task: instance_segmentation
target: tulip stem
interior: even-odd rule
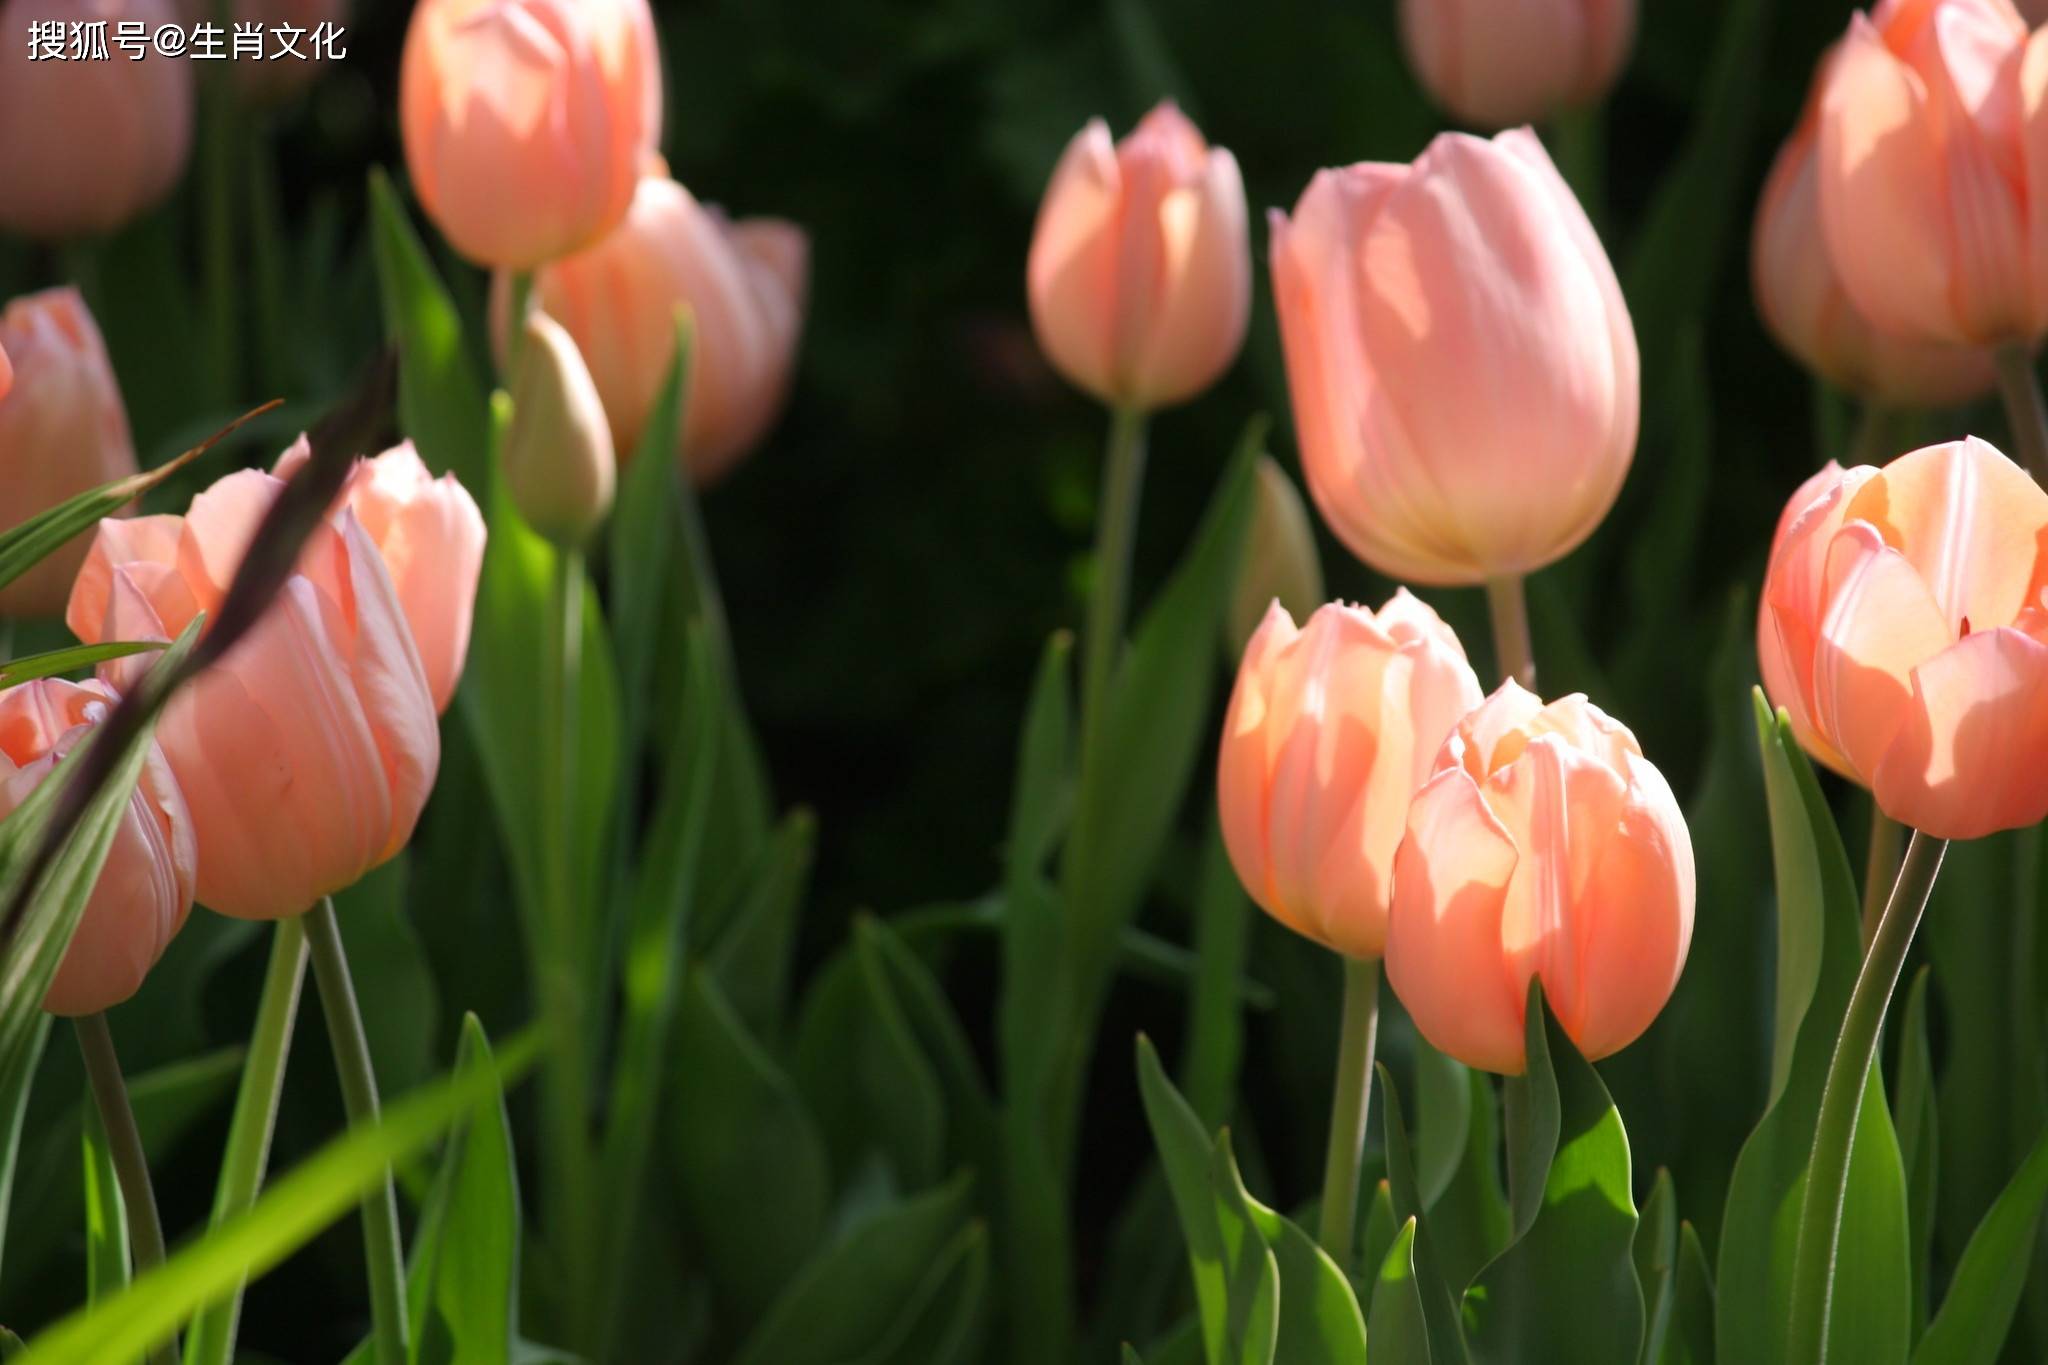
[[[1874,938],[1887,902],[1887,892],[1897,874],[1905,827],[1884,814],[1873,798],[1871,802],[1871,818],[1866,861],[1861,928],[1862,945],[1867,953]]]
[[[305,917],[312,964],[351,1130],[374,1127],[380,1119],[380,1100],[366,1034],[331,897],[324,897]],[[365,1195],[362,1211],[375,1358],[379,1365],[403,1365],[407,1357],[406,1293],[395,1189],[391,1169],[386,1166],[381,1184]]]
[[[1831,1292],[1854,1133],[1888,1006],[1948,843],[1915,830],[1852,991],[1825,1082],[1802,1206],[1792,1284],[1787,1365],[1825,1365]]]
[[[216,1229],[251,1206],[263,1182],[307,962],[306,939],[302,920],[293,917],[277,923],[225,1150],[209,1226]],[[197,1314],[185,1342],[189,1365],[227,1365],[233,1354],[241,1300],[241,1290]]]
[[[1124,632],[1131,564],[1146,455],[1145,414],[1137,409],[1125,407],[1114,411],[1106,452],[1101,501],[1098,513],[1094,579],[1085,625],[1082,711],[1084,763],[1094,752]]]
[[[129,1099],[106,1014],[96,1012],[73,1019],[91,1093],[108,1143],[108,1150],[125,1205],[135,1273],[141,1274],[164,1262],[165,1244],[146,1155]],[[176,1365],[179,1355],[175,1338],[167,1338],[150,1353],[151,1365]]]
[[[1844,455],[1843,463],[1849,467],[1884,464],[1895,451],[1887,449],[1891,436],[1892,412],[1877,402],[1867,400],[1862,406],[1856,426]]]
[[[1377,959],[1358,960],[1346,956],[1344,961],[1344,991],[1339,1049],[1321,1207],[1319,1241],[1338,1266],[1349,1272],[1357,1218],[1359,1180],[1376,1046],[1380,965]]]
[[[1486,589],[1496,655],[1496,670],[1503,679],[1512,678],[1525,688],[1535,691],[1536,671],[1529,624],[1524,578],[1517,574],[1487,579]]]
[[[518,353],[524,339],[525,319],[529,310],[534,276],[530,270],[518,270],[510,273],[508,281],[508,307],[501,381],[509,389],[515,369]]]
[[[2023,343],[2010,343],[1994,349],[1999,385],[2014,443],[2023,463],[2038,483],[2048,487],[2048,408],[2044,402],[2030,347]]]

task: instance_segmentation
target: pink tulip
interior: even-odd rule
[[[1764,321],[1785,351],[1836,386],[1882,403],[1918,407],[1950,407],[1983,394],[1996,382],[1992,358],[1983,350],[1898,337],[1874,328],[1847,295],[1828,252],[1822,228],[1817,160],[1821,93],[1832,59],[1824,56],[1800,124],[1780,150],[1765,183],[1755,222],[1752,249],[1753,288]]]
[[[408,168],[424,209],[460,253],[485,266],[525,270],[584,247],[612,229],[627,211],[643,164],[659,147],[662,95],[659,55],[647,0],[421,0],[412,14],[401,70],[400,117]]]
[[[295,916],[392,857],[407,842],[438,770],[439,733],[427,678],[385,563],[355,513],[347,509],[315,530],[298,565],[264,618],[223,659],[174,696],[160,720],[157,739],[186,797],[200,852],[198,901],[223,914],[260,920]],[[187,514],[103,521],[73,590],[66,620],[83,641],[171,639],[200,612],[218,608],[254,531],[285,483],[258,470],[228,474],[194,499]],[[146,665],[127,658],[105,666],[102,674],[121,686]]]
[[[1104,122],[1094,119],[1067,145],[1040,207],[1027,267],[1027,296],[1040,346],[1057,369],[1077,386],[1112,405],[1149,409],[1184,402],[1215,382],[1241,348],[1249,312],[1250,270],[1245,194],[1236,160],[1228,150],[1210,147],[1195,126],[1170,102],[1159,104],[1123,141],[1114,144]]]
[[[1401,0],[1401,35],[1411,66],[1433,99],[1462,121],[1489,130],[1548,119],[1563,109],[1593,104],[1603,98],[1616,79],[1632,43],[1636,21],[1636,0]]]
[[[131,998],[184,923],[193,901],[197,859],[193,828],[177,782],[159,750],[152,746],[76,931],[42,1004],[51,1013],[73,1016],[104,1010]],[[16,810],[57,765],[109,712],[118,698],[102,683],[44,679],[0,691],[0,816]]]
[[[123,401],[102,338],[83,300],[75,289],[59,288],[15,299],[0,313],[0,343],[19,370],[19,390],[0,398],[0,529],[11,527],[99,484],[138,472]],[[63,609],[72,578],[85,555],[87,537],[81,536],[0,589],[0,616],[53,616]]]
[[[155,56],[135,62],[110,47],[107,60],[31,59],[29,36],[31,23],[104,24],[110,45],[118,25],[140,24],[150,33],[178,19],[172,0],[0,0],[0,147],[0,229],[45,239],[112,232],[161,200],[182,176],[190,150],[194,110],[192,63]]]
[[[2048,45],[2034,39],[2009,0],[1884,0],[1868,15],[1854,15],[1826,78],[1821,103],[1818,179],[1821,215],[1830,253],[1845,290],[1864,315],[1881,330],[1918,340],[1977,345],[2033,341],[2048,329]]]
[[[674,359],[676,310],[686,307],[694,325],[681,457],[696,483],[709,483],[728,471],[763,438],[781,410],[791,379],[807,291],[808,245],[802,229],[774,218],[731,221],[664,174],[643,178],[624,223],[595,247],[542,269],[535,277],[532,301],[566,330],[582,354],[608,415],[618,459],[630,461]],[[494,296],[495,334],[506,335],[507,283],[501,276]]]
[[[1389,980],[1420,1031],[1437,1048],[1473,1067],[1513,1075],[1525,1069],[1524,1028],[1529,982],[1540,977],[1546,999],[1568,1036],[1589,1060],[1613,1054],[1640,1036],[1669,999],[1686,959],[1693,923],[1696,875],[1689,835],[1679,806],[1659,771],[1644,759],[1632,732],[1576,694],[1546,705],[1511,679],[1460,722],[1407,814],[1406,834],[1395,857],[1386,967]]]
[[[437,712],[445,712],[459,683],[466,658],[486,539],[486,524],[474,499],[452,473],[433,478],[409,440],[375,457],[356,461],[336,507],[335,524],[339,531],[342,511],[350,512],[381,555],[414,640]],[[291,479],[310,456],[310,447],[303,435],[278,459],[273,472],[279,480]]]
[[[1827,469],[1806,482],[1786,509],[1767,571],[1758,627],[1760,668],[1770,700],[1787,711],[1798,739],[1819,759],[1871,789],[1885,815],[1936,837],[1965,839],[2032,825],[2048,816],[2048,744],[2048,614],[2042,595],[2048,579],[2048,493],[1993,447],[1974,438],[1913,451],[1882,468]]]
[[[1588,536],[1612,504],[1630,465],[1638,426],[1638,356],[1632,325],[1612,268],[1589,222],[1533,134],[1523,128],[1487,141],[1456,133],[1439,136],[1412,166],[1367,163],[1318,173],[1289,218],[1272,214],[1271,265],[1298,436],[1311,495],[1334,530],[1356,554],[1390,577],[1435,584],[1468,584],[1531,572],[1563,556]]]
[[[1436,752],[1458,719],[1481,700],[1478,682],[1454,633],[1427,606],[1401,589],[1378,614],[1338,603],[1320,607],[1302,630],[1276,601],[1245,651],[1225,725],[1217,778],[1222,827],[1233,865],[1252,898],[1278,921],[1338,952],[1361,959],[1378,959],[1386,944],[1389,881],[1409,802],[1430,771]]]

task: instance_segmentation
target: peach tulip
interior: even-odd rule
[[[413,12],[401,62],[400,119],[408,168],[424,209],[460,253],[485,266],[525,270],[584,247],[612,229],[626,213],[644,162],[659,148],[662,97],[659,55],[647,0],[421,0]]]
[[[1913,451],[1882,468],[1827,469],[1803,484],[1782,519],[1765,580],[1758,630],[1759,665],[1767,693],[1789,716],[1796,736],[1815,757],[1870,789],[1889,817],[1939,838],[1971,838],[2039,823],[2048,813],[2048,707],[2048,493],[1992,446],[1974,438]]]
[[[1272,214],[1271,266],[1298,435],[1310,493],[1337,535],[1368,563],[1391,577],[1434,584],[1468,584],[1527,573],[1560,558],[1587,537],[1609,509],[1629,468],[1639,424],[1639,361],[1633,328],[1614,273],[1587,218],[1531,131],[1519,129],[1487,141],[1458,133],[1439,136],[1412,166],[1366,163],[1317,173],[1290,218]]]
[[[1640,1036],[1667,1002],[1683,968],[1694,922],[1695,868],[1689,834],[1678,803],[1629,730],[1577,695],[1546,704],[1511,679],[1459,723],[1407,813],[1405,835],[1395,856],[1386,967],[1388,978],[1422,1034],[1438,1049],[1476,1068],[1517,1075],[1526,1067],[1524,1026],[1529,984],[1537,977],[1562,1028],[1589,1060],[1610,1055]]]
[[[184,923],[193,901],[197,859],[193,828],[178,784],[158,748],[151,746],[98,878],[43,1003],[45,1010],[72,1017],[107,1009],[131,997]],[[118,698],[102,683],[43,679],[0,690],[0,816],[15,810],[76,744],[107,716]]]
[[[1847,295],[1878,329],[1919,340],[1978,345],[2033,341],[2048,329],[2048,45],[2048,39],[2034,37],[2008,0],[1884,0],[1867,15],[1855,14],[1826,76],[1820,110],[1819,199],[1828,248]]]
[[[222,660],[176,694],[161,717],[156,737],[185,795],[200,852],[197,899],[219,913],[260,920],[294,916],[388,860],[406,844],[434,780],[439,758],[438,724],[426,674],[383,559],[354,511],[345,508],[314,530],[298,564],[264,617]],[[66,620],[83,641],[172,639],[200,612],[217,610],[256,528],[285,483],[256,469],[226,475],[194,499],[187,514],[103,521],[73,590]],[[141,670],[135,658],[107,664],[102,673],[119,686]]]
[[[161,200],[181,177],[189,156],[194,116],[192,63],[154,55],[137,62],[111,47],[107,60],[81,60],[67,45],[64,60],[33,57],[29,41],[31,25],[56,22],[89,34],[87,25],[102,24],[110,45],[119,25],[138,24],[151,33],[179,18],[172,0],[0,0],[0,179],[0,230],[48,239],[112,232]]]
[[[1215,382],[1241,348],[1249,313],[1250,265],[1245,195],[1237,161],[1227,149],[1213,148],[1170,101],[1157,106],[1125,139],[1114,144],[1103,120],[1093,120],[1068,144],[1041,202],[1027,265],[1027,298],[1040,347],[1066,379],[1107,403],[1148,410],[1185,401]]]
[[[122,397],[99,330],[78,291],[61,287],[14,299],[0,313],[0,342],[19,371],[19,389],[0,399],[0,529],[11,527],[97,485],[138,472]],[[51,616],[63,610],[71,579],[85,555],[87,538],[82,535],[0,589],[0,616]]]
[[[339,530],[341,511],[351,512],[366,536],[379,550],[414,640],[437,712],[445,712],[454,694],[466,660],[486,539],[486,525],[475,500],[451,472],[434,478],[408,440],[373,458],[356,460],[336,506],[335,525]],[[304,435],[276,461],[273,472],[280,479],[292,479],[311,454]]]
[[[1277,601],[1246,649],[1226,719],[1217,777],[1222,829],[1233,865],[1250,895],[1264,910],[1292,929],[1354,959],[1377,959],[1386,945],[1389,880],[1408,805],[1457,719],[1480,702],[1479,685],[1456,636],[1429,607],[1401,589],[1378,613],[1340,603],[1322,606],[1301,630]]]
[[[13,386],[13,370],[12,365],[4,346],[0,346],[0,400],[4,400]]]
[[[1636,0],[1402,0],[1399,16],[1403,44],[1412,68],[1433,99],[1462,121],[1490,130],[1548,119],[1562,109],[1596,103],[1608,92],[1629,53],[1636,23]]]
[[[610,422],[619,459],[630,460],[674,359],[676,311],[687,308],[693,327],[685,427],[679,454],[696,483],[709,483],[730,469],[763,438],[781,410],[791,379],[807,291],[808,245],[802,229],[778,219],[730,220],[664,174],[643,178],[624,224],[594,247],[538,271],[531,301],[568,331],[590,371]],[[507,282],[501,275],[494,297],[497,336],[507,335]]]
[[[1849,299],[1828,252],[1822,228],[1817,164],[1820,101],[1831,59],[1824,57],[1799,126],[1779,151],[1764,186],[1755,221],[1752,248],[1753,287],[1761,316],[1782,347],[1802,364],[1839,387],[1881,403],[1917,407],[1950,407],[1988,392],[1997,378],[1991,357],[1982,349],[1897,337],[1874,327]]]

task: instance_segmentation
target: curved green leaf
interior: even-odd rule
[[[1470,1358],[1457,1303],[1459,1296],[1442,1277],[1432,1237],[1430,1220],[1422,1210],[1414,1161],[1398,1090],[1390,1072],[1383,1062],[1377,1066],[1381,1094],[1389,1200],[1393,1219],[1416,1226],[1412,1257],[1414,1273],[1427,1327],[1432,1359],[1439,1365],[1462,1365]]]
[[[1366,1323],[1350,1283],[1335,1261],[1293,1222],[1252,1198],[1244,1188],[1226,1132],[1216,1143],[1212,1175],[1217,1196],[1232,1215],[1247,1217],[1272,1253],[1279,1276],[1279,1311],[1274,1358],[1282,1365],[1366,1365]]]
[[[1369,1334],[1372,1365],[1431,1365],[1428,1331],[1414,1269],[1413,1250],[1417,1224],[1412,1217],[1403,1224],[1380,1267],[1371,1299]]]
[[[1931,969],[1923,966],[1912,983],[1902,1021],[1897,1094],[1894,1104],[1894,1118],[1906,1177],[1913,1286],[1912,1329],[1915,1341],[1925,1331],[1930,1309],[1930,1278],[1938,1162],[1939,1125],[1934,1086],[1932,1056],[1927,1030],[1928,988]]]
[[[2044,1133],[1968,1242],[1941,1307],[1912,1357],[1913,1365],[1996,1365],[2026,1282],[2044,1202],[2048,1197],[2048,1133]]]

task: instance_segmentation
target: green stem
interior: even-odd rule
[[[1140,503],[1146,451],[1146,416],[1139,409],[1119,408],[1113,414],[1105,460],[1102,497],[1098,513],[1094,582],[1085,623],[1082,709],[1084,764],[1094,753],[1124,632],[1132,555]]]
[[[1884,912],[1888,891],[1896,877],[1905,831],[1902,825],[1884,814],[1873,798],[1871,802],[1871,816],[1864,885],[1861,927],[1862,946],[1868,951]]]
[[[525,321],[529,306],[534,277],[532,271],[513,271],[509,277],[507,318],[503,349],[501,380],[506,387],[510,387],[519,351],[522,344]]]
[[[2048,409],[2044,403],[2030,348],[2025,343],[2009,343],[1994,350],[1999,385],[2014,443],[2024,465],[2039,484],[2048,485]]]
[[[222,1163],[209,1227],[217,1228],[252,1205],[262,1185],[307,961],[304,926],[299,918],[278,921]],[[196,1315],[185,1344],[190,1365],[228,1365],[233,1353],[241,1299],[240,1291]]]
[[[144,1146],[132,1110],[111,1032],[105,1014],[96,1012],[73,1020],[89,1083],[125,1205],[135,1274],[139,1275],[163,1263],[165,1244]],[[151,1365],[176,1365],[179,1355],[175,1338],[167,1338],[150,1353]]]
[[[1604,219],[1604,113],[1598,106],[1561,109],[1550,123],[1551,141],[1555,149],[1555,160],[1560,172],[1591,221],[1599,227]]]
[[[1893,413],[1874,400],[1866,400],[1861,406],[1857,423],[1844,455],[1843,463],[1849,467],[1885,464],[1896,451],[1890,448]]]
[[[1344,962],[1344,991],[1340,1042],[1322,1196],[1319,1241],[1332,1258],[1348,1273],[1356,1227],[1360,1166],[1365,1136],[1376,1041],[1380,965],[1377,959],[1362,960],[1345,957]]]
[[[1787,1365],[1825,1365],[1832,1284],[1853,1139],[1861,1103],[1889,1004],[1948,843],[1914,830],[1896,880],[1853,988],[1826,1078],[1803,1201],[1793,1273]]]
[[[351,1130],[373,1128],[380,1120],[380,1101],[366,1035],[331,897],[324,897],[305,917],[311,959]],[[370,1190],[361,1207],[372,1314],[372,1335],[377,1365],[403,1365],[407,1358],[406,1293],[394,1180],[388,1166],[381,1184]]]
[[[1493,633],[1497,671],[1503,679],[1512,678],[1525,688],[1534,691],[1536,684],[1536,673],[1528,616],[1524,579],[1517,574],[1488,579],[1485,585]]]

